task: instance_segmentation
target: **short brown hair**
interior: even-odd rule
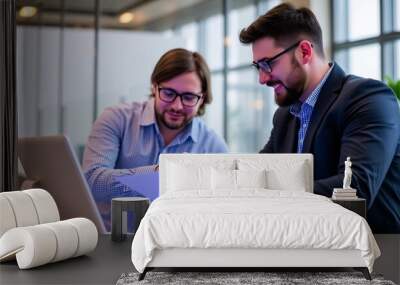
[[[261,38],[266,37],[270,37],[277,41],[278,44],[282,46],[292,44],[297,41],[304,39],[310,40],[315,47],[317,52],[320,56],[324,57],[321,28],[315,16],[311,10],[307,8],[302,8],[296,9],[292,4],[284,3],[273,8],[263,15],[257,18],[251,25],[240,32],[239,38],[241,42],[247,44],[252,43]]]
[[[184,73],[191,72],[196,72],[200,79],[203,96],[203,100],[202,104],[199,108],[197,115],[202,116],[205,112],[205,105],[212,103],[211,79],[210,72],[207,64],[203,57],[199,53],[180,48],[170,50],[161,56],[154,69],[151,76],[151,84],[158,84],[170,80],[175,77]]]

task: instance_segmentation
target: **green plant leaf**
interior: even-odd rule
[[[385,76],[384,78],[389,88],[391,88],[393,91],[398,100],[400,101],[400,80],[394,80],[390,77],[389,76]]]
[[[394,87],[395,94],[398,100],[400,100],[400,81],[399,79],[395,85],[395,89]]]

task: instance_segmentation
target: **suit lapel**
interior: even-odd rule
[[[313,110],[309,126],[308,127],[303,147],[303,153],[307,153],[311,152],[312,144],[316,133],[329,109],[338,97],[337,95],[340,91],[345,80],[346,76],[343,70],[335,63],[333,68],[325,83],[322,87],[316,103]]]

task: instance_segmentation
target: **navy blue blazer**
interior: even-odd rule
[[[348,75],[335,63],[334,67],[323,86],[313,111],[304,142],[303,152],[314,154],[314,193],[331,197],[334,187],[342,187],[344,175],[344,162],[347,156],[351,157],[353,174],[351,186],[356,189],[359,196],[367,200],[367,219],[374,233],[400,233],[400,117],[399,106],[394,95],[386,85],[379,81]],[[260,153],[296,153],[299,122],[289,111],[289,107],[280,107],[274,115],[272,132],[269,140]]]

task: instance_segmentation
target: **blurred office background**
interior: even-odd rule
[[[273,114],[276,108],[271,90],[258,84],[258,74],[249,66],[252,60],[251,47],[240,44],[238,37],[239,31],[250,24],[255,18],[282,1],[276,0],[17,0],[17,83],[18,105],[18,136],[65,134],[69,136],[80,159],[93,122],[105,107],[124,102],[147,100],[150,90],[150,74],[156,62],[163,53],[171,48],[182,47],[199,52],[206,58],[212,71],[212,81],[214,100],[207,110],[204,119],[210,127],[225,138],[232,152],[258,152],[268,139],[271,130]],[[328,57],[338,62],[347,72],[381,80],[387,75],[396,78],[400,77],[400,0],[298,0],[290,1],[297,6],[306,6],[312,9],[320,21],[324,35],[324,45]]]

